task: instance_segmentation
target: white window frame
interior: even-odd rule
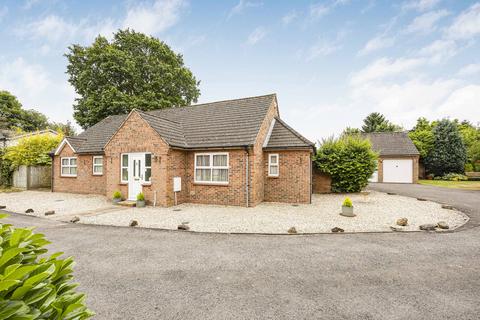
[[[152,176],[152,167],[153,157],[152,153],[148,152],[147,151],[144,155],[144,161],[143,176],[142,181],[144,185],[149,185],[151,184]],[[146,175],[146,172],[148,168],[149,168],[151,172],[150,181],[146,181],[145,179]],[[146,156],[148,153],[151,157],[151,159],[150,166],[147,166],[146,161]]]
[[[120,179],[121,183],[127,183],[129,182],[128,178],[129,176],[129,165],[130,157],[128,153],[121,153],[120,156]],[[124,180],[123,177],[123,169],[127,169],[127,180]],[[127,164],[125,167],[123,164],[123,156],[126,155],[127,157]]]
[[[271,177],[278,177],[279,175],[279,154],[269,154],[268,159],[268,176]],[[277,172],[276,174],[272,174],[270,169],[272,168],[270,167],[277,167]],[[277,163],[272,163],[271,158],[274,156],[276,156],[277,160]]]
[[[77,177],[78,171],[78,161],[77,157],[61,157],[60,160],[60,175],[63,177]],[[73,168],[73,167],[77,169],[77,173],[75,174],[64,174],[63,172],[63,168],[68,168]],[[68,160],[68,165],[64,165],[63,162],[64,158]],[[71,165],[71,160],[72,160],[75,159],[76,161],[76,165]],[[71,170],[69,169],[69,173]]]
[[[103,156],[93,156],[92,159],[92,173],[93,175],[97,175],[99,176],[103,175],[103,167],[104,165]],[[100,164],[95,164],[95,159],[102,159],[102,163]],[[101,167],[101,172],[95,172],[95,167]]]
[[[195,153],[194,156],[194,182],[196,183],[203,184],[226,185],[229,183],[229,153],[227,152],[213,152],[209,153]],[[213,169],[227,169],[227,181],[213,181]],[[210,177],[211,179],[212,180],[208,181],[197,180],[197,176],[196,173],[197,169],[210,169],[211,171]],[[227,165],[225,166],[213,166],[213,156],[216,155],[226,155],[227,157]],[[210,166],[197,166],[197,156],[208,156],[210,157],[209,162]]]

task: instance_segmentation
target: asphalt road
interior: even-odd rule
[[[75,270],[76,280],[81,283],[80,289],[88,294],[88,306],[97,313],[96,319],[387,319],[478,319],[480,314],[480,228],[470,228],[447,234],[427,233],[339,234],[307,236],[270,236],[211,234],[199,234],[141,229],[68,224],[14,214],[8,221],[19,226],[37,226],[53,243],[49,248],[74,256],[77,263]],[[478,207],[473,215],[480,215]]]

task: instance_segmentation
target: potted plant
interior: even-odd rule
[[[113,198],[112,200],[114,204],[118,204],[121,200],[122,202],[122,196],[121,192],[117,190],[113,194]]]
[[[140,192],[137,196],[136,207],[145,207],[145,198],[143,192]]]
[[[342,210],[341,215],[343,216],[350,217],[354,217],[355,215],[353,212],[353,205],[351,200],[349,199],[351,198],[346,197],[342,205]]]

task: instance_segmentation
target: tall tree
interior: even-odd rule
[[[54,130],[61,133],[65,136],[74,136],[76,135],[76,131],[71,122],[69,121],[65,122],[67,123],[55,122],[53,122],[49,124],[49,127]]]
[[[430,153],[434,146],[434,138],[433,127],[430,123],[426,118],[421,117],[417,119],[417,123],[414,127],[408,134],[410,138],[413,142],[420,153],[420,160],[423,162],[426,156]]]
[[[188,105],[192,102],[196,102],[200,94],[199,83],[188,68],[184,64],[182,55],[174,53],[167,44],[157,39],[129,29],[117,31],[110,43],[105,37],[98,36],[91,46],[72,45],[66,55],[68,61],[67,72],[69,76],[69,80],[79,96],[74,105],[74,118],[84,129],[110,115],[127,113],[134,108],[149,110]]]
[[[434,138],[433,147],[425,160],[426,168],[427,172],[437,175],[442,175],[449,173],[464,173],[464,168],[467,158],[465,146],[457,126],[455,122],[444,118],[443,120],[439,121],[433,130]]]
[[[373,112],[364,119],[364,123],[362,127],[362,132],[366,133],[379,132],[391,132],[403,130],[400,126],[394,124],[387,120],[383,114],[377,112]]]
[[[18,128],[24,131],[32,131],[44,129],[48,127],[48,120],[46,116],[39,112],[34,110],[26,110],[22,108],[22,104],[18,101],[16,97],[7,91],[0,91],[0,129],[11,129]]]

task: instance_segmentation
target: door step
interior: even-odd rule
[[[121,201],[117,203],[119,205],[129,207],[135,207],[136,205],[136,201],[126,200],[122,201]]]

